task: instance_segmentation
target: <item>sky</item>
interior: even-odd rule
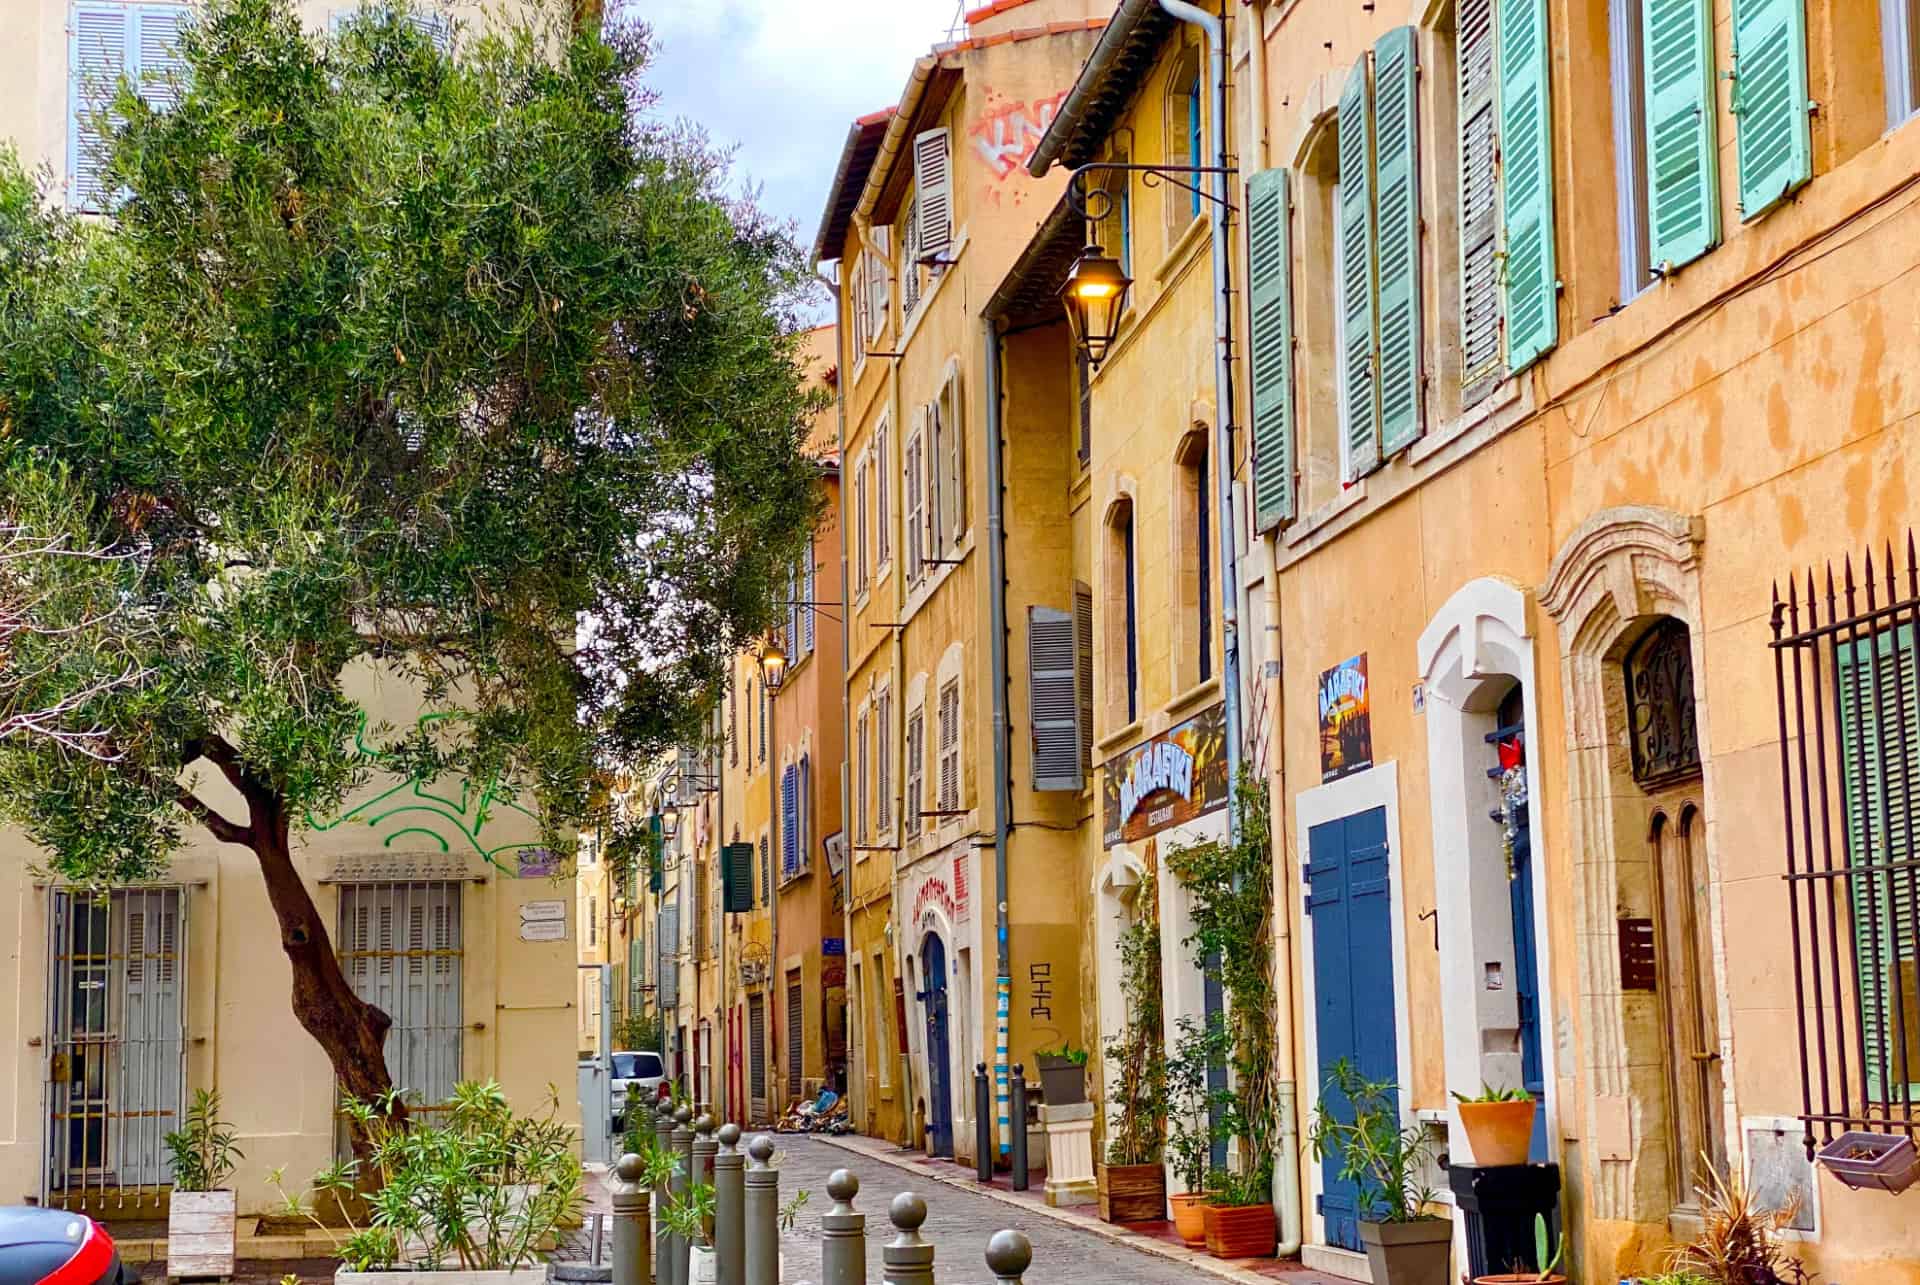
[[[735,183],[759,187],[763,207],[791,222],[802,245],[809,248],[852,120],[895,103],[916,59],[946,37],[962,12],[962,0],[618,0],[620,13],[646,21],[655,31],[656,60],[648,81],[662,96],[656,110],[665,117],[698,120],[717,144],[735,147]]]

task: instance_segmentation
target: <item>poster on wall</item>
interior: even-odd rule
[[[1323,782],[1330,782],[1372,766],[1370,706],[1366,653],[1362,653],[1322,672],[1319,680],[1318,703],[1320,755]]]
[[[1228,794],[1224,705],[1216,705],[1102,765],[1103,846],[1132,842],[1226,806]]]

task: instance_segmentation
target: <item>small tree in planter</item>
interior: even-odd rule
[[[1149,873],[1137,887],[1134,900],[1139,913],[1119,937],[1120,989],[1127,1020],[1120,1032],[1107,1041],[1104,1053],[1113,1073],[1108,1092],[1106,1163],[1099,1168],[1100,1215],[1109,1222],[1157,1221],[1166,1215],[1166,1192],[1162,1119],[1167,1109],[1166,1063],[1162,1017],[1161,958],[1154,878]]]
[[[243,1152],[237,1147],[235,1131],[221,1119],[218,1092],[198,1089],[180,1130],[166,1134],[163,1141],[169,1153],[174,1178],[169,1204],[167,1274],[176,1277],[229,1277],[234,1271],[236,1228],[236,1196],[227,1185]]]
[[[1177,1020],[1178,1036],[1173,1054],[1166,1063],[1167,1133],[1166,1153],[1183,1190],[1171,1197],[1175,1225],[1185,1243],[1196,1248],[1205,1243],[1204,1208],[1212,1198],[1207,1186],[1212,1145],[1220,1130],[1215,1118],[1231,1106],[1231,1095],[1210,1088],[1208,1071],[1224,1058],[1229,1044],[1224,1023],[1218,1016],[1201,1024],[1186,1015]]]
[[[716,1188],[706,1183],[693,1183],[684,1191],[669,1198],[661,1211],[660,1223],[665,1230],[686,1243],[689,1250],[687,1273],[689,1285],[716,1280],[715,1252],[713,1238],[717,1201]]]
[[[1309,1144],[1316,1161],[1332,1156],[1339,1162],[1338,1177],[1356,1184],[1360,1231],[1376,1285],[1447,1285],[1451,1245],[1451,1221],[1425,1212],[1436,1198],[1422,1175],[1433,1145],[1424,1127],[1417,1122],[1402,1127],[1397,1086],[1387,1081],[1369,1081],[1344,1058],[1330,1066],[1309,1129]]]

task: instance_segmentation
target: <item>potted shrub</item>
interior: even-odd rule
[[[1170,1198],[1175,1225],[1185,1244],[1198,1249],[1206,1244],[1204,1207],[1209,1203],[1208,1176],[1212,1146],[1217,1134],[1216,1110],[1225,1106],[1224,1096],[1209,1088],[1208,1069],[1226,1054],[1227,1040],[1225,1025],[1217,1018],[1201,1026],[1185,1015],[1176,1022],[1179,1033],[1173,1054],[1166,1062],[1167,1134],[1166,1155],[1183,1190]]]
[[[1237,1172],[1216,1171],[1209,1180],[1211,1201],[1202,1208],[1205,1244],[1210,1254],[1222,1258],[1271,1257],[1277,1245],[1277,1224],[1272,1199],[1272,1165],[1262,1163]]]
[[[1166,1217],[1166,1177],[1161,1119],[1166,1109],[1166,1065],[1163,1039],[1159,928],[1153,909],[1155,902],[1154,880],[1150,872],[1135,890],[1135,905],[1144,911],[1120,935],[1121,992],[1127,1017],[1122,1031],[1107,1041],[1104,1052],[1112,1071],[1107,1098],[1107,1143],[1105,1162],[1096,1169],[1100,1217],[1114,1223],[1161,1221]]]
[[[685,1242],[688,1246],[687,1285],[712,1285],[717,1279],[717,1261],[712,1239],[716,1204],[715,1187],[704,1183],[693,1183],[683,1192],[668,1198],[659,1220],[664,1230]]]
[[[1475,1164],[1489,1167],[1527,1164],[1537,1104],[1524,1089],[1496,1089],[1483,1085],[1481,1094],[1471,1097],[1454,1092],[1457,1110],[1470,1144]]]
[[[1451,1221],[1425,1212],[1435,1197],[1421,1177],[1432,1151],[1427,1132],[1418,1122],[1402,1127],[1397,1085],[1367,1080],[1344,1059],[1330,1067],[1309,1128],[1309,1144],[1316,1160],[1336,1159],[1340,1179],[1355,1182],[1358,1195],[1359,1228],[1375,1285],[1448,1285],[1451,1244]]]
[[[164,1135],[173,1175],[168,1215],[167,1274],[173,1277],[225,1277],[233,1275],[236,1243],[236,1197],[227,1184],[238,1160],[245,1156],[236,1145],[234,1130],[219,1118],[219,1094],[205,1089],[197,1091],[180,1130]]]
[[[1534,1221],[1534,1271],[1483,1275],[1474,1278],[1474,1285],[1519,1285],[1524,1282],[1539,1285],[1565,1285],[1567,1278],[1556,1271],[1564,1252],[1564,1238],[1557,1239],[1549,1252],[1549,1234],[1545,1217],[1536,1213]]]
[[[1089,1052],[1066,1041],[1058,1048],[1036,1050],[1035,1057],[1041,1076],[1045,1104],[1049,1106],[1065,1106],[1086,1103],[1085,1068],[1089,1060]]]

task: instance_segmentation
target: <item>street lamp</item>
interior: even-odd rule
[[[1097,367],[1102,361],[1117,332],[1132,282],[1118,261],[1106,256],[1101,246],[1089,244],[1075,263],[1061,290],[1073,338],[1091,365]]]
[[[759,660],[762,668],[764,685],[769,693],[777,694],[783,685],[788,663],[787,654],[776,639],[770,637],[762,647]]]

